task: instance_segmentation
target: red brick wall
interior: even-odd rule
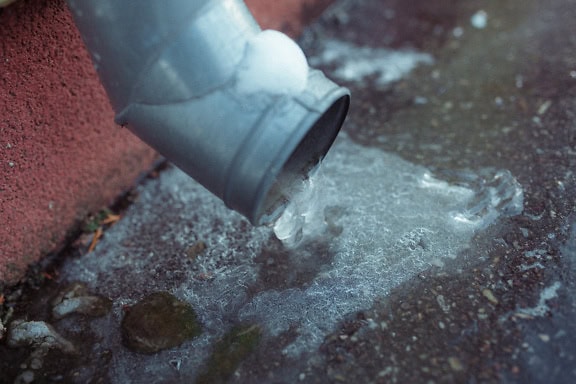
[[[247,4],[263,29],[275,29],[280,30],[294,37],[300,34],[304,26],[320,15],[325,8],[334,1],[332,0],[277,0],[273,1],[269,0],[244,0]]]
[[[78,225],[89,212],[93,212],[108,204],[123,191],[130,187],[138,173],[149,167],[155,156],[153,151],[127,131],[115,125],[111,108],[63,0],[21,0],[0,11],[0,281],[12,283],[20,278],[29,264],[38,260],[45,254],[62,246],[67,234]],[[318,14],[332,0],[246,0],[264,28],[280,29],[294,36],[300,32],[303,25]]]

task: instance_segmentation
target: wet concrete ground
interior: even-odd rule
[[[532,382],[565,383],[576,381],[576,307],[575,302],[576,200],[576,1],[411,1],[363,0],[339,2],[305,33],[301,43],[316,63],[350,88],[355,99],[345,129],[349,139],[368,148],[378,148],[390,166],[418,172],[423,168],[454,187],[486,182],[496,170],[508,170],[523,190],[523,212],[502,212],[489,226],[476,228],[470,238],[464,236],[456,257],[426,258],[427,247],[433,249],[441,237],[420,238],[405,255],[421,252],[419,268],[392,259],[369,265],[386,271],[377,278],[351,269],[334,269],[344,256],[332,246],[347,234],[347,216],[334,207],[325,216],[333,225],[315,241],[293,251],[282,246],[266,228],[252,229],[245,220],[229,212],[170,168],[143,183],[121,221],[108,228],[94,252],[86,253],[91,234],[81,239],[47,271],[33,270],[27,286],[5,289],[1,318],[48,322],[73,348],[62,342],[57,347],[6,345],[7,333],[0,344],[0,375],[6,383],[33,377],[39,382],[191,382],[390,382]],[[166,290],[196,310],[204,333],[182,344],[151,355],[138,353],[124,345],[121,324],[126,312],[148,294]],[[323,60],[323,53],[330,40],[371,49],[415,50],[434,59],[395,81],[383,81],[379,69],[343,71],[347,64],[361,61],[362,56]],[[60,319],[52,313],[55,298],[74,280],[86,284],[87,295],[105,300],[93,311]],[[353,276],[365,276],[376,284],[361,285],[332,278],[337,271],[352,271]],[[322,304],[330,295],[312,288],[327,286],[325,281],[342,281],[332,286],[334,302]],[[366,246],[353,253],[359,264],[373,250]],[[300,312],[289,306],[304,294]],[[444,240],[446,248],[454,241],[448,230]],[[334,317],[320,317],[317,308],[327,311]],[[426,216],[422,225],[438,230]],[[102,315],[107,300],[111,301],[111,310]],[[417,202],[403,200],[400,204],[417,206]],[[382,216],[383,227],[392,221]]]
[[[379,89],[367,85],[348,84],[356,99],[346,129],[356,141],[394,153],[442,173],[486,166],[510,169],[525,189],[524,213],[489,229],[475,238],[475,245],[460,256],[469,266],[427,271],[399,288],[368,311],[353,315],[323,344],[324,364],[314,371],[320,377],[325,373],[334,381],[359,382],[573,382],[576,375],[574,328],[576,324],[574,300],[575,169],[576,121],[576,74],[575,5],[573,1],[532,2],[440,1],[431,2],[367,1],[343,3],[320,27],[310,32],[310,41],[335,38],[375,47],[414,47],[433,54],[437,64],[422,68],[395,85]],[[479,11],[487,12],[487,28],[475,28],[469,20]],[[370,326],[366,319],[373,319],[380,327]]]
[[[330,26],[319,30],[313,39],[332,36],[373,46],[415,47],[434,54],[436,65],[422,68],[393,87],[379,90],[350,84],[356,101],[347,129],[356,141],[400,154],[404,158],[439,171],[476,168],[484,166],[510,169],[524,188],[524,213],[477,235],[474,246],[461,256],[470,265],[456,270],[428,271],[417,281],[408,282],[358,318],[352,319],[322,345],[327,365],[315,372],[326,372],[335,381],[363,382],[370,377],[382,382],[557,382],[573,382],[576,374],[574,328],[576,324],[574,299],[575,215],[576,76],[575,1],[534,2],[440,1],[431,2],[365,1],[360,5],[343,6],[341,13],[335,10]],[[487,13],[487,28],[478,29],[468,20],[481,9]],[[383,329],[366,327],[365,317],[385,322]],[[358,341],[338,336],[356,334]],[[345,28],[333,26],[346,19]],[[520,308],[535,308],[527,313]]]

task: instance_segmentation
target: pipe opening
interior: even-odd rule
[[[337,136],[348,112],[350,101],[349,95],[344,95],[335,101],[313,125],[288,158],[269,190],[264,201],[256,215],[256,225],[263,225],[271,224],[280,216],[290,199],[299,188],[303,181],[307,179],[310,171],[318,165],[327,153]]]

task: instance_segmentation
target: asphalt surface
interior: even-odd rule
[[[408,382],[567,383],[576,381],[576,307],[575,302],[576,208],[576,2],[572,0],[487,2],[362,0],[338,2],[300,39],[312,62],[352,90],[353,105],[342,136],[325,165],[326,180],[318,192],[324,228],[306,231],[303,243],[296,248],[283,246],[268,228],[253,228],[171,166],[156,172],[124,200],[129,204],[113,208],[123,216],[116,224],[102,224],[107,214],[95,220],[106,231],[93,252],[88,252],[93,227],[52,264],[32,270],[28,284],[8,290],[1,311],[10,330],[38,320],[52,325],[59,336],[35,341],[8,331],[0,344],[1,370],[6,382],[34,378],[40,382],[156,382],[307,383],[346,382],[369,383]],[[169,293],[194,310],[202,332],[193,338],[153,340],[146,346],[171,345],[152,354],[132,349],[121,320],[146,296],[161,291]],[[67,297],[100,304],[61,318],[53,309]],[[84,284],[80,293],[66,295],[72,282]]]

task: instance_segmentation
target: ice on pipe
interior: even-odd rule
[[[283,242],[285,246],[290,247],[297,246],[303,238],[303,227],[311,224],[317,216],[313,208],[317,206],[322,193],[321,189],[321,185],[317,185],[317,181],[323,179],[320,166],[314,171],[310,172],[308,178],[302,182],[300,188],[293,192],[289,202],[284,211],[274,224],[273,229],[276,237]]]
[[[298,94],[306,88],[308,76],[308,65],[306,57],[297,43],[283,33],[273,30],[264,30],[252,38],[247,44],[244,56],[239,66],[236,76],[236,88],[238,92],[245,94],[263,93],[274,94]]]

